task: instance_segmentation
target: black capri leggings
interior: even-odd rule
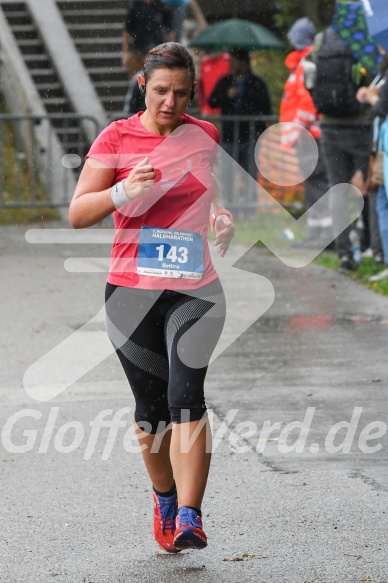
[[[117,286],[107,283],[105,304],[106,310],[106,327],[132,389],[136,401],[135,420],[148,434],[162,431],[171,421],[178,423],[201,419],[206,413],[204,393],[204,382],[209,361],[221,334],[225,318],[225,298],[221,284],[218,279],[192,292],[141,290]]]

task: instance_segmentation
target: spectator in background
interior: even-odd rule
[[[271,115],[272,111],[271,102],[267,86],[264,80],[252,73],[251,69],[249,52],[241,49],[230,50],[230,73],[219,80],[215,86],[208,101],[211,108],[220,108],[223,116],[260,115]],[[257,180],[257,167],[254,155],[256,142],[259,136],[266,128],[266,123],[262,121],[252,122],[240,120],[236,122],[224,120],[222,124],[221,144],[225,151],[235,159],[250,176]],[[234,168],[229,164],[227,168],[223,168],[220,177],[223,195],[229,206],[233,207],[234,193],[236,189],[236,178],[233,174]],[[256,209],[258,192],[256,186],[250,181],[244,181],[244,193],[245,197],[243,211],[246,218],[252,217],[252,209]]]
[[[123,112],[124,116],[129,116],[139,112],[145,110],[145,98],[140,92],[138,84],[138,75],[143,73],[143,69],[140,69],[135,73],[129,81],[128,91],[127,92],[124,103]]]
[[[128,71],[130,80],[139,70],[142,70],[147,53],[153,47],[167,41],[174,41],[174,34],[172,30],[172,13],[170,8],[161,0],[133,0],[129,6],[122,37],[122,64]]]
[[[364,206],[361,217],[357,222],[357,226],[360,226],[359,231],[361,258],[372,258],[376,264],[384,264],[383,252],[377,213],[377,193],[379,186],[374,182],[373,173],[373,168],[377,153],[381,121],[379,117],[376,117],[373,122],[372,145],[369,167],[367,186],[367,193],[364,199]]]
[[[186,14],[187,7],[191,0],[163,0],[166,5],[171,9],[172,15],[172,29],[174,33],[175,38],[175,42],[181,42],[183,26],[184,21]]]
[[[379,149],[384,150],[384,185],[380,185],[377,195],[376,207],[383,249],[385,268],[378,275],[370,277],[370,281],[376,281],[388,278],[388,175],[388,133],[387,129],[388,123],[388,60],[386,54],[383,63],[383,75],[384,83],[380,89],[375,86],[371,87],[364,87],[359,90],[357,94],[357,99],[362,103],[369,103],[372,107],[374,115],[385,121],[382,126],[381,131]]]
[[[367,83],[367,73],[375,75],[380,58],[379,50],[368,33],[365,16],[361,2],[351,2],[343,0],[337,1],[335,14],[331,26],[315,37],[311,56],[317,67],[316,82],[312,93],[316,109],[323,114],[321,120],[322,143],[330,185],[332,187],[342,183],[353,183],[365,196],[371,145],[373,117],[370,106],[357,104],[356,96],[359,86]],[[340,261],[340,270],[345,272],[357,269],[353,256],[350,238],[351,226],[342,232],[336,239],[336,248]],[[334,223],[345,216],[350,218],[348,198],[344,192],[341,196],[334,193],[331,200],[331,212]]]
[[[316,30],[314,24],[307,18],[301,18],[296,21],[289,31],[288,40],[295,50],[287,56],[285,63],[290,71],[290,75],[286,82],[280,108],[280,116],[279,120],[282,125],[281,143],[283,151],[295,146],[297,154],[301,176],[306,176],[306,167],[311,167],[311,158],[315,156],[315,152],[311,149],[309,137],[304,130],[308,130],[317,142],[319,158],[315,169],[304,181],[304,205],[306,210],[311,208],[329,189],[325,164],[320,143],[321,133],[318,114],[309,91],[305,88],[304,79],[304,66],[306,56],[310,53]],[[308,230],[306,238],[297,244],[308,247],[320,246],[322,241],[330,239],[332,227],[332,221],[328,204],[324,212],[313,209],[309,214],[307,225]]]

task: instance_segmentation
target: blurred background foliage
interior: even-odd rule
[[[305,16],[309,17],[314,23],[318,30],[323,28],[329,25],[331,21],[334,12],[335,0],[275,0],[274,5],[274,13],[273,20],[275,28],[285,33],[291,26],[296,19]]]
[[[334,10],[335,0],[197,0],[209,22],[210,23],[227,18],[243,18],[257,22],[272,29],[275,32],[280,30],[284,33],[298,17],[308,16],[315,24],[320,29],[329,24]]]

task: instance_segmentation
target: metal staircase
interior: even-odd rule
[[[72,114],[74,110],[60,78],[40,36],[37,28],[29,11],[28,6],[25,2],[11,2],[2,4],[2,9],[26,65],[40,97],[43,108],[49,114]],[[82,154],[84,149],[85,141],[82,130],[78,121],[69,117],[60,119],[59,115],[57,120],[52,118],[51,122],[63,147],[64,153],[73,153]]]
[[[57,3],[69,32],[72,37],[96,90],[107,113],[112,117],[122,112],[124,101],[128,88],[128,75],[121,65],[121,54],[122,32],[125,18],[128,7],[128,1],[116,0],[103,1],[97,0],[59,0]]]

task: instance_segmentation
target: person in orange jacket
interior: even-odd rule
[[[312,42],[316,33],[315,25],[307,18],[301,18],[296,21],[288,32],[288,40],[295,50],[288,54],[285,63],[290,70],[290,74],[286,82],[280,108],[280,116],[279,120],[282,125],[281,134],[281,146],[284,151],[294,147],[297,153],[300,173],[304,178],[313,164],[312,157],[317,155],[311,147],[311,142],[305,129],[315,138],[318,148],[318,162],[313,172],[304,181],[305,194],[304,203],[306,210],[311,208],[317,200],[329,190],[329,185],[326,172],[325,162],[321,151],[320,142],[321,132],[319,122],[319,115],[316,110],[310,93],[304,86],[304,72],[305,60],[312,48]],[[308,231],[306,238],[299,243],[303,246],[310,247],[319,246],[332,229],[332,220],[330,214],[330,210],[327,205],[323,212],[311,210],[307,222]]]

